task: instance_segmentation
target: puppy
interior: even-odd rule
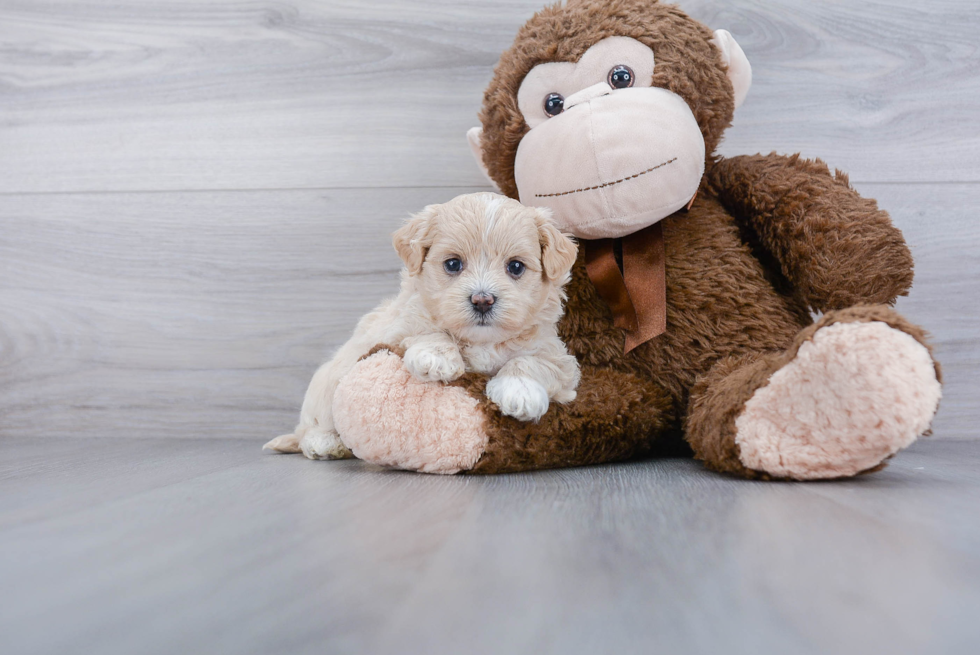
[[[556,327],[565,297],[563,290],[576,257],[577,245],[554,226],[548,209],[526,207],[512,199],[487,192],[460,196],[444,204],[428,206],[393,234],[393,244],[404,263],[400,293],[361,319],[352,338],[314,374],[305,397],[296,431],[272,440],[263,447],[282,452],[302,452],[311,459],[339,459],[353,456],[334,427],[331,403],[339,382],[370,349],[379,344],[399,345],[405,351],[403,364],[413,376],[431,382],[452,382],[468,370],[492,375],[485,392],[504,414],[526,421],[535,421],[545,414],[551,400],[564,404],[574,399],[580,375],[578,365],[557,335]]]

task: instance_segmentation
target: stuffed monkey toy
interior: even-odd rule
[[[537,424],[503,416],[484,394],[487,377],[469,374],[449,385],[422,383],[407,374],[397,351],[381,344],[339,384],[333,411],[341,438],[357,457],[383,465],[436,473],[495,473],[602,463],[646,456],[691,452],[710,469],[750,478],[807,480],[845,477],[876,470],[927,430],[940,400],[940,371],[922,331],[889,307],[912,286],[912,259],[902,236],[875,202],[854,192],[843,172],[831,173],[822,161],[773,154],[723,158],[714,153],[752,81],[749,62],[728,31],[712,31],[675,7],[652,0],[573,0],[541,10],[520,29],[512,47],[503,54],[485,93],[479,127],[467,135],[484,171],[503,193],[528,205],[551,207],[562,230],[581,242],[559,334],[581,364],[582,377],[576,401],[553,405]]]

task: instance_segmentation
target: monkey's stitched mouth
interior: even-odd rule
[[[634,179],[673,163],[677,160],[677,156],[662,163],[627,177],[617,180],[589,187],[586,187],[574,190],[555,193],[543,194],[535,194],[536,198],[553,197],[558,197],[583,192],[591,190],[595,190],[611,186]]]

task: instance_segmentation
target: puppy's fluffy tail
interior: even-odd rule
[[[289,433],[277,437],[264,444],[263,449],[284,453],[300,453],[301,451],[299,444],[300,438],[296,433]]]

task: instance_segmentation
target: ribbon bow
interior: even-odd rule
[[[666,331],[666,296],[665,251],[662,224],[659,222],[621,239],[586,240],[585,264],[588,275],[600,296],[612,310],[615,326],[626,331],[624,354]],[[621,243],[622,271],[617,260],[617,241]]]

